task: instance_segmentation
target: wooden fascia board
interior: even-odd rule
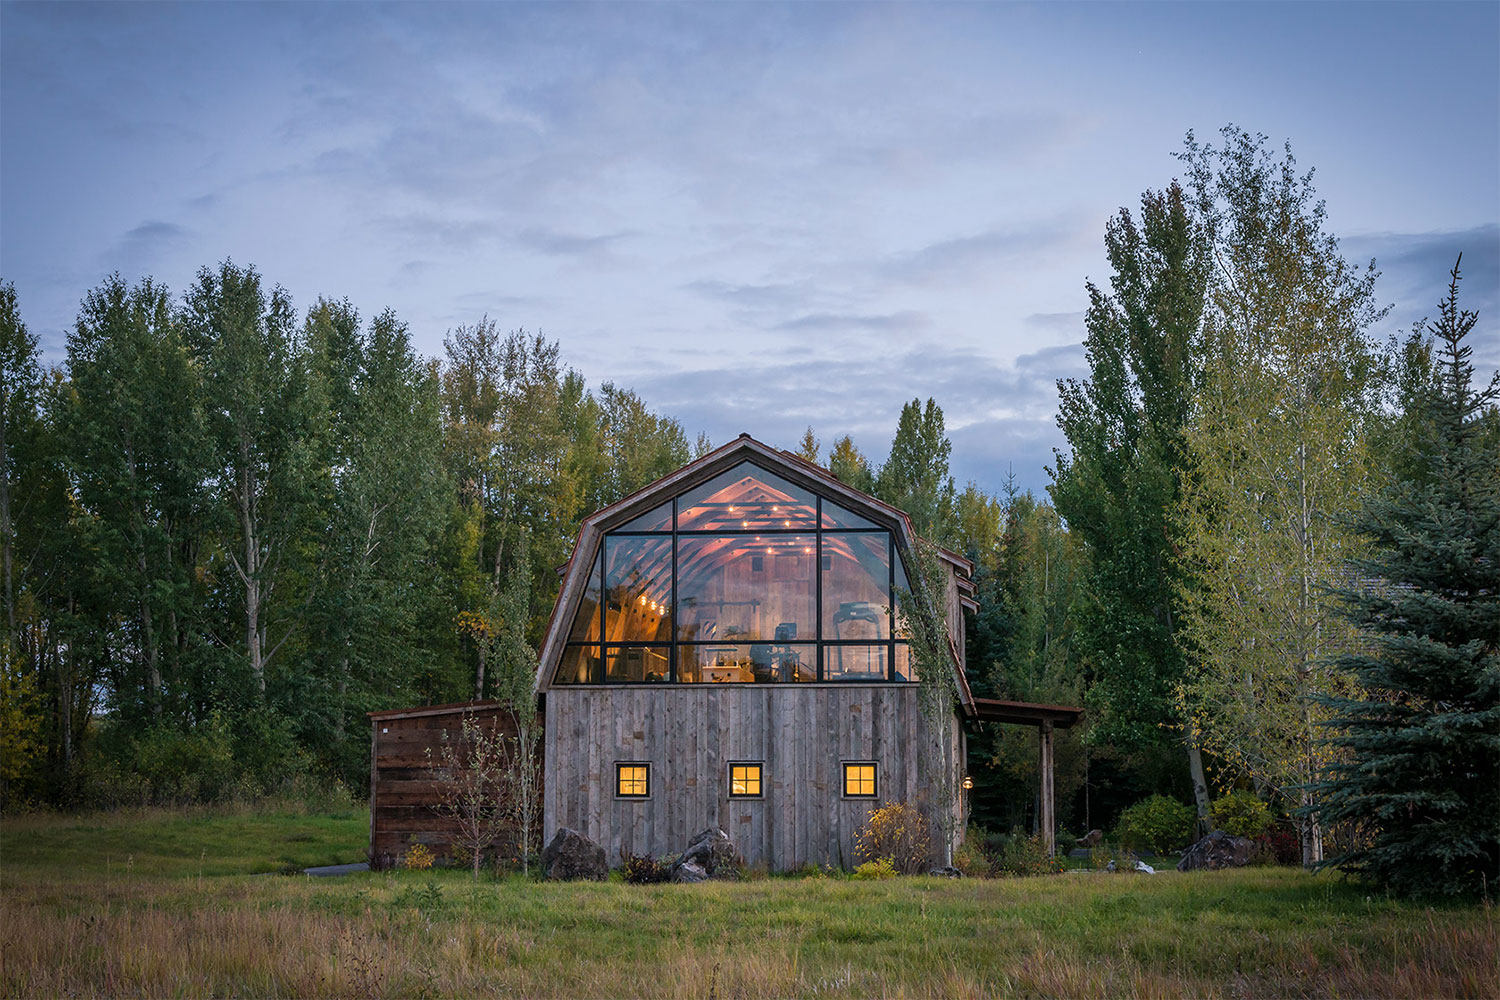
[[[499,703],[494,700],[481,700],[433,705],[407,709],[378,710],[366,713],[373,723],[388,720],[463,713],[473,711],[485,711],[499,708]]]

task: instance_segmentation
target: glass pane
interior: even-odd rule
[[[895,680],[900,681],[913,681],[917,680],[911,658],[910,647],[905,643],[898,642],[895,647]]]
[[[613,682],[638,683],[665,683],[670,679],[669,666],[669,646],[643,647],[610,648],[606,650],[606,679]]]
[[[875,764],[845,764],[845,780],[844,795],[855,797],[872,797],[876,794],[875,771]]]
[[[670,531],[672,527],[672,505],[670,501],[612,530],[619,531]]]
[[[617,765],[617,795],[624,797],[645,797],[648,793],[649,788],[648,765]]]
[[[731,765],[731,795],[745,797],[757,797],[762,794],[761,777],[761,766],[757,764],[743,765]]]
[[[895,563],[895,587],[898,594],[902,591],[910,592],[910,584],[898,549],[893,555]],[[909,630],[903,626],[901,620],[899,596],[895,596],[894,608],[895,612],[895,633],[898,638],[910,638]]]
[[[602,672],[598,646],[580,646],[570,645],[565,648],[554,679],[555,684],[575,684],[598,683],[602,680]]]
[[[670,538],[608,536],[605,541],[605,561],[606,643],[671,641],[671,563],[672,543]]]
[[[813,494],[749,463],[743,463],[683,495],[678,502],[678,531],[725,530],[812,529],[816,524],[816,502]]]
[[[822,608],[824,617],[822,635],[825,640],[872,640],[888,638],[890,626],[889,534],[885,533],[863,534],[828,533],[823,536]]]
[[[824,528],[877,528],[878,526],[864,518],[837,505],[825,498],[822,502],[822,524]]]
[[[678,640],[729,642],[815,640],[816,599],[813,570],[817,543],[814,535],[680,536],[678,543]]]
[[[579,599],[578,607],[568,637],[569,641],[594,642],[599,641],[599,607],[601,584],[599,561],[596,557],[587,587]]]
[[[823,648],[824,668],[824,680],[829,681],[883,681],[888,679],[887,665],[889,646],[885,643],[865,645],[828,645]]]
[[[686,683],[781,683],[810,682],[816,680],[816,646],[809,644],[701,644],[678,646],[679,680]]]

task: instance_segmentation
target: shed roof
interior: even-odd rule
[[[981,721],[991,721],[1003,723],[1039,726],[1044,722],[1050,722],[1055,728],[1069,728],[1082,718],[1083,708],[1076,707],[981,698],[974,698],[974,717]]]

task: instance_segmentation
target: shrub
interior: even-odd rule
[[[1296,831],[1283,826],[1273,826],[1254,838],[1255,842],[1255,852],[1252,858],[1253,863],[1268,865],[1300,865],[1302,861],[1302,850],[1300,838]]]
[[[664,860],[658,861],[651,854],[637,855],[625,852],[623,856],[623,864],[621,869],[625,882],[632,884],[653,884],[667,882],[671,873],[671,865]]]
[[[1245,790],[1235,790],[1217,799],[1212,803],[1210,812],[1214,828],[1234,836],[1254,839],[1264,834],[1274,821],[1267,805],[1252,792]]]
[[[921,873],[927,869],[931,848],[931,839],[927,821],[918,810],[903,803],[889,803],[870,814],[863,829],[855,837],[858,855],[868,860],[888,859],[899,873],[908,875]]]
[[[1016,877],[1055,874],[1064,870],[1064,864],[1061,858],[1049,856],[1041,835],[1030,836],[1017,826],[1006,840],[1003,848],[992,864],[992,874]]]
[[[1175,799],[1160,795],[1154,795],[1127,808],[1121,815],[1119,829],[1121,842],[1127,849],[1160,855],[1191,842],[1194,832],[1196,817],[1191,807]]]
[[[991,875],[992,859],[985,849],[985,833],[981,830],[971,827],[965,833],[964,839],[953,855],[953,866],[967,877],[982,877]]]
[[[860,880],[876,880],[893,878],[898,874],[891,858],[882,857],[861,864],[853,871],[852,878]]]
[[[401,859],[401,867],[410,870],[427,870],[432,868],[435,858],[433,852],[425,845],[418,843],[410,846],[404,853]]]

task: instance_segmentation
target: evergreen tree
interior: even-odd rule
[[[1357,525],[1372,543],[1372,554],[1351,564],[1360,587],[1342,591],[1347,616],[1365,638],[1365,648],[1336,660],[1358,687],[1349,697],[1322,697],[1336,735],[1328,742],[1342,754],[1325,773],[1320,811],[1324,824],[1347,823],[1370,835],[1330,862],[1404,894],[1478,895],[1500,882],[1500,418],[1493,406],[1500,393],[1500,374],[1482,392],[1472,389],[1471,345],[1464,342],[1477,323],[1477,314],[1458,308],[1458,264],[1437,321],[1429,327],[1439,342],[1438,382],[1411,426],[1420,462],[1365,505]]]

